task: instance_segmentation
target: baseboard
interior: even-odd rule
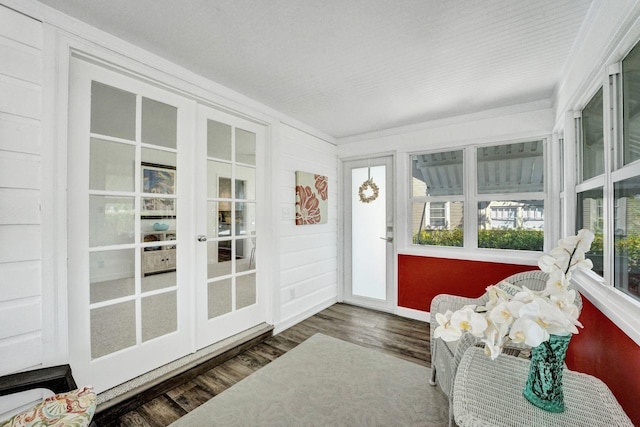
[[[282,321],[275,325],[273,330],[274,336],[281,332],[312,316],[336,303],[337,301],[335,296],[334,296],[308,309],[303,312]]]
[[[430,322],[430,313],[428,312],[402,307],[397,307],[395,315],[396,314],[400,316],[408,318],[421,321]]]

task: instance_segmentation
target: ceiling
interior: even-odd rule
[[[282,112],[335,138],[339,138],[426,121],[525,103],[551,99],[591,5],[590,0],[309,0],[39,0],[43,3],[161,56],[212,80]]]

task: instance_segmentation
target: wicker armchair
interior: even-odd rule
[[[432,300],[430,309],[431,323],[430,321],[431,371],[430,385],[438,384],[446,395],[451,399],[451,392],[457,366],[466,350],[472,345],[478,344],[480,340],[468,334],[458,341],[452,342],[446,342],[440,339],[433,339],[434,331],[437,326],[435,319],[436,313],[444,313],[448,310],[454,311],[468,304],[483,305],[488,301],[488,294],[486,293],[478,298],[469,298],[445,294],[438,295]],[[520,287],[524,286],[535,291],[544,290],[549,275],[539,270],[513,274],[503,280],[509,283]],[[527,350],[528,346],[511,343],[503,350],[507,354],[513,354],[518,353],[522,350]],[[580,295],[576,292],[576,304],[579,310],[583,307]]]

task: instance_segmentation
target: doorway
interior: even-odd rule
[[[344,213],[345,235],[344,241],[345,267],[343,300],[348,303],[390,312],[394,310],[396,299],[394,283],[394,245],[393,192],[393,156],[386,156],[368,159],[345,161],[343,165],[344,189]]]
[[[78,58],[72,58],[69,101],[68,192],[68,227],[69,361],[79,382],[93,385],[96,392],[101,392],[266,321],[266,293],[261,285],[258,266],[263,262],[256,248],[263,188],[258,178],[263,171],[264,125],[201,106],[196,101],[135,78]]]

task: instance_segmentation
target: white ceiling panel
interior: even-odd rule
[[[304,0],[41,0],[41,2],[166,58],[206,77],[289,115],[337,138],[452,116],[551,98],[591,4],[591,0]]]

